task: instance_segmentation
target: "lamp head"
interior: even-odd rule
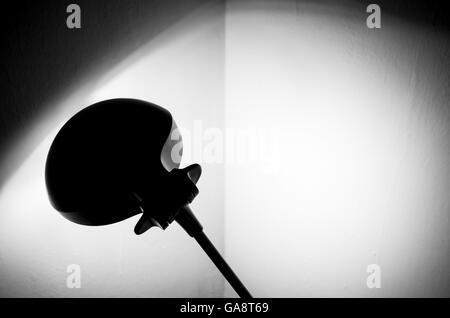
[[[140,213],[144,213],[135,228],[135,233],[140,234],[152,226],[157,226],[165,229],[175,218],[180,209],[190,203],[198,193],[196,185],[201,173],[201,167],[195,164],[183,169],[179,169],[182,152],[182,141],[176,125],[169,111],[152,103],[134,99],[111,99],[94,104],[82,110],[69,119],[57,134],[50,148],[47,158],[45,172],[46,185],[51,203],[64,217],[76,223],[87,225],[104,225],[118,222]]]

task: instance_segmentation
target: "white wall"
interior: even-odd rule
[[[448,74],[439,67],[446,61],[444,51],[438,49],[444,39],[431,30],[403,23],[382,13],[382,29],[370,31],[365,25],[367,15],[365,6],[356,4],[352,7],[315,4],[301,1],[228,1],[226,15],[226,127],[245,128],[253,127],[255,131],[272,131],[273,141],[264,136],[265,154],[256,161],[228,164],[226,168],[226,254],[253,293],[261,297],[344,296],[446,296],[450,291],[449,195],[448,90]],[[369,289],[366,285],[368,264],[378,264],[381,268],[381,289]]]

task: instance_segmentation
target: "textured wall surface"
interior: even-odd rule
[[[449,43],[447,33],[412,19],[401,19],[387,12],[382,15],[382,29],[372,30],[365,27],[366,5],[359,3],[321,3],[288,1],[284,2],[227,2],[226,31],[226,125],[242,129],[253,128],[264,141],[255,159],[226,165],[226,251],[230,261],[238,264],[237,271],[247,279],[251,291],[262,296],[306,297],[315,296],[361,297],[396,296],[448,296],[450,292],[450,274],[447,269],[450,261],[450,200],[448,194],[450,179]],[[381,289],[368,289],[366,282],[369,275],[366,270],[370,264],[377,264],[381,270]],[[258,138],[248,144],[255,145]]]
[[[153,229],[139,238],[132,231],[138,217],[114,225],[96,228],[75,225],[62,218],[49,204],[44,183],[44,161],[51,142],[61,125],[80,109],[99,100],[117,97],[135,97],[159,104],[169,109],[184,132],[185,149],[182,166],[198,161],[203,167],[199,194],[192,206],[212,240],[255,296],[309,297],[314,296],[362,297],[399,296],[449,296],[450,228],[450,104],[449,27],[442,1],[380,1],[382,28],[373,30],[366,27],[368,1],[194,1],[81,1],[82,29],[68,30],[65,24],[67,1],[44,2],[25,1],[5,3],[1,29],[3,44],[0,53],[0,281],[0,297],[218,297],[235,295],[202,251],[176,224],[164,231]],[[81,289],[71,289],[66,287],[67,266],[71,264],[81,265]],[[381,288],[368,289],[366,282],[370,264],[377,264],[381,271]]]

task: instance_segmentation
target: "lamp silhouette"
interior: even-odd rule
[[[48,153],[45,170],[45,179],[51,205],[66,218],[75,223],[94,226],[112,224],[138,214],[143,213],[134,229],[136,234],[141,234],[153,226],[165,229],[174,221],[180,224],[188,234],[196,240],[241,298],[251,298],[250,294],[204,233],[202,226],[188,206],[199,192],[196,185],[201,173],[200,165],[194,164],[182,169],[178,169],[182,153],[181,135],[177,135],[178,139],[170,137],[178,133],[176,124],[171,115],[166,109],[151,103],[134,99],[112,99],[99,102],[83,109],[68,120],[55,137]]]

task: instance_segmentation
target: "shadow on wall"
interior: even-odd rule
[[[48,108],[59,98],[68,96],[71,92],[92,84],[92,79],[113,67],[137,48],[146,43],[197,8],[207,3],[221,1],[201,0],[173,1],[161,0],[140,0],[132,1],[106,0],[94,1],[80,0],[75,2],[81,7],[81,29],[68,29],[66,25],[66,7],[73,2],[67,1],[8,1],[2,4],[2,9],[5,14],[1,22],[2,47],[0,61],[0,84],[2,88],[0,99],[0,187],[37,145],[54,127],[46,126],[35,127],[35,123],[48,114],[57,115],[58,109]]]

